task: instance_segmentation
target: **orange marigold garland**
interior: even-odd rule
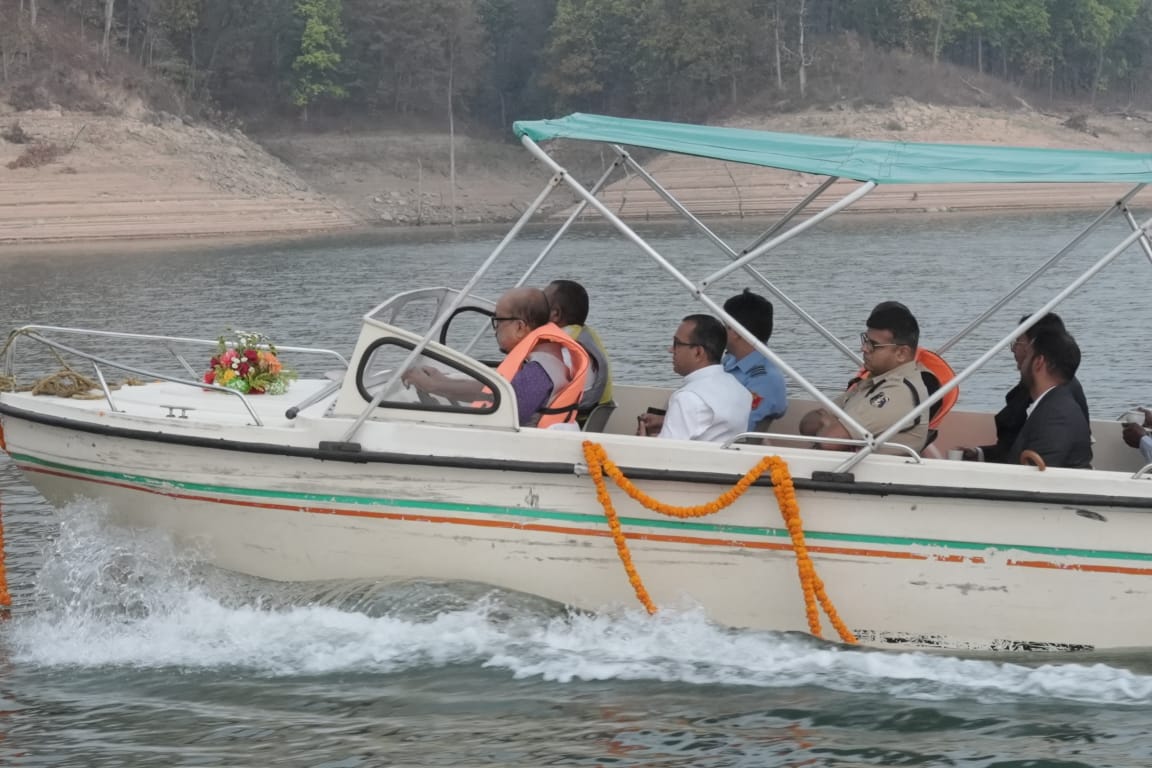
[[[612,503],[603,474],[603,448],[588,441],[583,443],[591,477],[596,487],[598,499],[604,509],[620,560],[637,597],[649,614],[654,614],[657,610],[634,566],[626,540],[616,512]],[[592,448],[598,448],[600,452],[599,457],[594,454]]]
[[[682,519],[706,516],[728,507],[747,491],[764,472],[770,472],[777,501],[791,539],[802,589],[809,628],[813,635],[821,637],[821,626],[817,604],[823,608],[833,626],[845,643],[856,643],[857,639],[842,621],[828,597],[807,550],[793,483],[785,461],[777,456],[765,456],[737,482],[733,488],[723,493],[714,501],[687,507],[666,504],[652,498],[636,487],[607,456],[603,446],[585,440],[583,448],[590,474],[597,490],[597,497],[605,512],[618,554],[638,599],[650,614],[655,613],[656,608],[635,567],[616,511],[612,503],[604,476],[608,475],[629,496],[646,508],[659,513]]]
[[[12,603],[8,587],[5,557],[5,551],[3,531],[3,512],[2,499],[0,499],[0,617],[6,618],[8,612]]]

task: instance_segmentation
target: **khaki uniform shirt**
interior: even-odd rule
[[[850,416],[875,436],[885,431],[928,397],[919,366],[914,362],[909,362],[877,377],[862,380],[852,389],[838,396],[834,401]],[[906,445],[918,452],[923,450],[928,436],[929,414],[925,413],[891,437],[889,441]]]

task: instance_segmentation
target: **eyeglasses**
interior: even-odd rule
[[[1026,346],[1029,342],[1029,339],[1025,336],[1021,336],[1014,339],[1009,348],[1014,350],[1018,348]]]
[[[489,319],[493,331],[498,330],[500,323],[508,321],[515,321],[520,320],[520,318],[514,317],[504,317],[494,316]]]
[[[681,341],[681,340],[673,336],[672,345],[671,345],[673,349],[680,347],[698,347],[703,345],[695,343]]]
[[[862,332],[860,335],[861,348],[873,353],[877,348],[888,347],[902,346],[900,343],[879,343],[869,337],[866,332]]]

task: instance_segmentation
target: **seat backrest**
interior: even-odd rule
[[[930,398],[941,386],[941,383],[935,374],[924,369],[921,374],[925,389]],[[932,405],[929,412],[930,420],[935,420],[940,410],[943,406],[943,399]]]
[[[616,403],[611,402],[599,404],[589,412],[583,426],[583,432],[602,432],[606,426],[609,419],[616,408]]]

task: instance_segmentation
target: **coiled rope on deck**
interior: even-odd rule
[[[71,367],[55,348],[48,347],[59,363],[62,369],[29,385],[19,385],[15,375],[0,374],[0,391],[31,391],[33,395],[41,395],[80,399],[101,399],[105,396],[98,382],[81,374]],[[18,330],[10,333],[4,344],[0,349],[0,360],[4,357],[16,338],[21,335],[29,335],[28,331]],[[138,386],[145,382],[128,376],[121,384],[108,384],[108,391],[118,391],[122,386]]]
[[[585,440],[583,447],[585,458],[613,537],[618,555],[638,599],[650,615],[658,610],[645,587],[631,557],[627,541],[609,493],[605,478],[606,474],[629,496],[651,511],[682,519],[701,517],[718,512],[734,503],[766,472],[770,472],[774,491],[780,511],[789,532],[803,594],[809,630],[815,637],[823,637],[818,606],[822,607],[843,642],[855,644],[858,640],[842,621],[827,594],[806,547],[802,523],[791,476],[785,461],[778,456],[765,456],[730,488],[712,502],[686,507],[666,504],[652,498],[636,487],[608,457],[602,445]]]

